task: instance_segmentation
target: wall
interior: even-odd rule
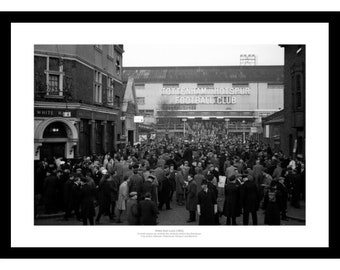
[[[266,83],[249,83],[250,95],[227,95],[236,97],[236,104],[196,104],[196,111],[204,110],[211,111],[225,111],[226,109],[237,110],[254,110],[258,109],[271,110],[275,111],[279,108],[283,108],[283,88],[277,89],[268,89]],[[152,84],[145,84],[145,89],[136,89],[136,97],[145,97],[145,105],[139,105],[139,110],[150,109],[160,109],[161,104],[176,104],[176,98],[181,95],[162,95],[163,84],[156,83]],[[216,88],[232,88],[232,83],[217,83],[213,85]],[[179,88],[196,88],[198,84],[192,83],[179,84]],[[196,96],[194,95],[184,95],[187,96]],[[205,97],[209,95],[201,95]]]

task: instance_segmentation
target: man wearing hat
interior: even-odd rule
[[[127,215],[127,221],[129,225],[138,225],[139,223],[139,216],[138,207],[137,196],[137,192],[134,191],[129,193],[129,198],[127,201],[126,207]]]
[[[140,224],[143,225],[157,225],[158,210],[157,209],[156,203],[151,200],[151,196],[150,192],[147,192],[145,195],[145,199],[139,202],[138,206],[138,210],[140,217]]]
[[[189,212],[189,218],[187,221],[188,223],[197,221],[196,220],[197,200],[197,184],[194,179],[193,181],[193,177],[190,173],[190,175],[188,175],[188,181],[189,181],[187,189],[186,208]]]
[[[248,225],[249,221],[249,215],[251,212],[253,225],[257,225],[257,212],[259,208],[260,200],[259,190],[258,189],[254,179],[250,178],[246,175],[243,179],[243,183],[241,186],[240,192],[241,198],[241,205],[243,209],[243,225]]]
[[[203,179],[201,183],[201,190],[198,194],[197,205],[197,213],[199,217],[199,225],[214,225],[215,223],[215,216],[217,213],[217,200],[215,195],[214,192],[208,189],[208,184],[207,180]]]
[[[73,173],[71,173],[66,181],[64,185],[64,197],[65,213],[64,220],[66,220],[66,222],[71,215],[72,209],[74,204],[73,200],[73,193],[75,174]]]
[[[57,191],[58,179],[56,175],[57,170],[54,164],[49,164],[49,167],[48,172],[43,184],[43,195],[45,206],[45,213],[47,214],[56,213],[57,209]]]
[[[129,186],[129,190],[130,192],[135,191],[138,193],[138,198],[142,197],[141,196],[143,182],[143,178],[142,177],[138,172],[138,168],[139,168],[138,164],[134,164],[136,165],[133,165],[133,175],[130,176],[130,180],[128,186]]]
[[[155,179],[155,176],[150,174],[146,179],[144,183],[142,185],[141,195],[141,199],[144,199],[146,193],[149,192],[151,195],[151,200],[153,200],[156,204],[157,202],[157,189],[155,185],[153,183]]]
[[[223,215],[227,217],[226,224],[226,225],[230,225],[232,222],[232,225],[237,225],[236,222],[236,217],[240,217],[240,197],[239,186],[236,182],[236,178],[233,174],[229,179],[228,183],[225,186],[225,192],[224,190],[225,198],[223,210]]]

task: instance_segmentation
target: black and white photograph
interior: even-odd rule
[[[34,225],[192,225],[305,225],[305,158],[305,64],[307,47],[303,44],[286,45],[282,44],[264,45],[182,44],[132,44],[44,45],[34,44],[34,194],[35,202]],[[203,63],[199,65],[182,65],[186,63]],[[150,67],[153,62],[161,64]]]
[[[19,80],[12,79],[12,123],[21,123],[12,127],[12,157],[19,156],[24,159],[25,178],[20,165],[11,168],[11,246],[17,248],[66,248],[116,248],[122,257],[139,255],[125,252],[124,248],[229,248],[234,256],[246,256],[237,252],[238,248],[295,248],[325,247],[329,245],[328,181],[317,168],[328,168],[328,141],[324,134],[328,127],[328,30],[328,23],[132,23],[12,23],[12,72],[25,70]]]

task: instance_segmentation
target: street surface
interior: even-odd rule
[[[165,210],[165,205],[162,211],[160,211],[158,218],[158,226],[163,225],[165,226],[170,225],[193,226],[198,225],[198,218],[195,222],[189,223],[185,222],[189,219],[189,212],[185,208],[185,206],[178,206],[176,202],[172,201],[171,204],[171,210]],[[75,217],[71,217],[68,221],[63,220],[63,216],[60,215],[55,217],[45,218],[41,218],[35,219],[35,225],[83,225],[82,221],[78,221]],[[113,225],[115,226],[128,225],[126,221],[126,216],[122,214],[122,223],[117,224],[115,221],[110,221],[109,216],[102,216],[100,220],[100,224],[95,226],[106,225]],[[305,222],[297,221],[299,220],[290,219],[286,221],[281,220],[281,225],[305,225]],[[264,212],[261,208],[258,212],[258,225],[264,225]],[[218,197],[218,204],[221,210],[223,206],[223,197]],[[220,225],[225,225],[226,221],[226,217],[221,215],[220,220]],[[242,215],[236,219],[238,225],[242,225]],[[253,225],[252,224],[251,214],[249,220],[249,225]],[[98,208],[97,206],[96,212],[97,214]]]

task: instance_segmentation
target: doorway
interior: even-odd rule
[[[64,142],[50,142],[46,143],[42,143],[42,145],[40,151],[40,156],[42,160],[45,158],[46,158],[48,162],[52,162],[54,161],[53,157],[57,157],[56,158],[65,156],[65,149],[66,143]]]

